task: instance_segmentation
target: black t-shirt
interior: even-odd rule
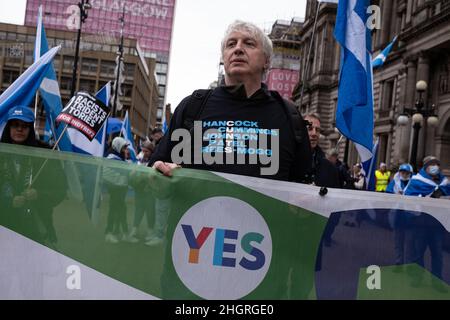
[[[198,135],[191,139],[197,139],[197,144],[191,140],[191,147],[201,154],[199,163],[192,158],[190,163],[176,161],[171,156],[172,150],[178,142],[171,142],[170,138],[175,129],[183,127],[183,113],[189,102],[190,98],[185,98],[177,108],[171,121],[168,133],[164,136],[150,161],[149,166],[159,160],[178,163],[187,168],[203,169],[207,170],[288,181],[292,179],[292,169],[295,165],[295,152],[296,144],[290,120],[283,107],[270,93],[264,86],[247,99],[244,86],[237,87],[220,87],[215,89],[207,101],[198,120],[202,121],[202,129],[203,141],[199,144]],[[264,155],[270,158],[276,156],[277,151],[272,142],[279,138],[279,167],[274,175],[261,175],[261,168],[274,166],[274,160],[268,164],[261,163],[259,155]],[[205,156],[215,156],[223,159],[223,163],[206,164]],[[245,163],[240,165],[237,161],[237,157],[244,157]],[[256,158],[257,163],[248,163],[251,157]],[[228,158],[230,153],[232,154],[233,162]]]

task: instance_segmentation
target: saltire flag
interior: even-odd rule
[[[212,299],[216,300],[347,299],[450,299],[450,274],[445,267],[440,275],[430,264],[421,265],[412,257],[407,257],[397,266],[394,234],[402,230],[400,225],[394,230],[388,226],[388,216],[393,213],[400,219],[423,213],[414,226],[427,231],[433,224],[441,239],[449,238],[448,200],[412,197],[371,192],[330,188],[325,196],[319,195],[320,187],[295,183],[220,173],[182,168],[174,171],[173,177],[168,178],[148,167],[131,166],[127,163],[63,152],[59,153],[39,148],[31,156],[27,147],[7,144],[0,149],[1,164],[27,163],[38,164],[49,158],[48,171],[39,178],[41,197],[27,204],[32,212],[52,203],[54,223],[32,224],[24,215],[8,214],[14,211],[2,197],[0,209],[0,271],[8,276],[0,277],[0,299],[168,299],[175,300]],[[69,161],[96,168],[109,169],[127,176],[143,188],[142,198],[129,197],[123,203],[115,189],[100,204],[101,219],[97,225],[85,216],[85,204],[73,200],[69,190],[55,184],[57,163]],[[152,198],[167,199],[168,206],[160,240],[152,245],[143,244],[148,226],[142,224],[138,233],[139,243],[128,243],[120,235],[133,218],[135,205],[141,201],[151,217],[156,211]],[[68,266],[76,265],[79,270],[83,290],[60,290],[66,284],[76,288],[76,276],[67,281]],[[46,243],[46,231],[52,227],[57,238],[56,251]],[[105,233],[109,224],[119,243],[107,241]],[[344,223],[352,218],[359,222],[358,227],[350,228]],[[0,184],[11,173],[0,169]],[[328,235],[333,240],[329,246],[323,245],[323,238]],[[443,261],[448,261],[450,254],[447,250],[441,250]],[[405,238],[406,247],[415,243]],[[421,278],[424,282],[412,284]]]
[[[97,134],[91,142],[85,135],[84,135],[76,129],[68,127],[68,133],[72,144],[72,148],[74,152],[99,157],[103,157],[105,150],[105,143],[107,134],[106,132],[107,126],[103,125],[99,132]],[[111,83],[109,82],[96,93],[96,97],[100,99],[107,107],[110,97],[111,87]]]
[[[62,46],[58,46],[51,49],[36,61],[6,89],[0,97],[0,134],[2,133],[7,115],[8,111],[15,106],[20,105],[29,106],[35,97],[36,92],[39,88],[43,79],[46,75],[48,70],[52,65],[52,60]]]
[[[53,132],[55,132],[54,127],[54,123],[55,123],[51,117],[51,114],[49,118],[48,116],[46,119],[44,133],[43,137],[43,141],[49,144],[52,142],[55,142],[55,138]]]
[[[46,116],[46,123],[45,130],[50,129],[52,132],[54,141],[58,140],[64,129],[65,125],[57,125],[56,128],[53,120],[55,120],[63,108],[62,103],[59,86],[53,64],[51,64],[46,72],[46,73],[39,88],[39,92],[43,102]],[[39,9],[34,55],[34,61],[36,61],[44,54],[48,51],[48,45],[46,37],[46,34],[42,19],[42,4]],[[61,151],[72,151],[71,144],[68,136],[66,132],[57,145]]]
[[[123,124],[122,120],[121,120],[118,118],[114,118],[110,117],[109,119],[108,117],[107,128],[107,133],[108,135],[119,132],[121,131]]]
[[[372,64],[373,68],[376,68],[382,66],[386,60],[394,45],[397,39],[397,36],[395,36],[391,43],[381,52],[373,59]]]
[[[341,65],[339,78],[338,97],[338,101],[336,113],[336,126],[343,135],[355,143],[362,162],[366,162],[372,157],[373,141],[373,129],[374,125],[373,114],[373,80],[371,57],[371,32],[366,26],[368,16],[367,9],[370,4],[370,0],[341,0],[338,5],[338,9],[334,36],[341,46]]]
[[[130,150],[130,157],[133,162],[137,162],[137,158],[135,148],[134,141],[131,129],[131,124],[129,118],[128,110],[127,109],[125,117],[123,121],[123,125],[121,130],[121,134],[124,138],[129,144],[129,145],[128,149]]]
[[[375,191],[375,183],[376,185],[375,172],[377,167],[378,149],[379,145],[379,141],[378,139],[374,145],[372,152],[373,156],[368,160],[362,163],[363,169],[365,173],[366,189],[366,190],[371,191]]]

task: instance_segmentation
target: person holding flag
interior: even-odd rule
[[[444,262],[443,257],[443,249],[445,229],[440,222],[430,215],[423,213],[415,213],[410,223],[412,227],[412,235],[414,250],[414,254],[411,261],[408,262],[416,263],[425,269],[424,256],[428,246],[431,254],[431,271],[434,276],[432,279],[432,285],[435,290],[442,292],[448,292],[447,288],[443,286],[441,282]],[[443,196],[450,196],[450,184],[448,178],[443,175],[440,168],[440,160],[436,157],[432,156],[428,156],[423,159],[423,167],[417,174],[413,176],[404,191],[405,196],[411,196],[435,198],[440,198]],[[412,286],[421,287],[424,274],[421,272],[413,274]]]
[[[29,157],[10,155],[0,160],[0,202],[2,206],[6,206],[6,210],[2,210],[5,214],[0,217],[1,224],[9,227],[18,233],[24,228],[31,230],[35,240],[43,241],[52,246],[56,244],[57,238],[53,222],[53,208],[63,200],[66,194],[67,181],[59,161],[50,159],[51,165],[42,166],[41,162]],[[40,141],[36,137],[33,126],[35,119],[33,111],[28,106],[15,106],[9,110],[6,125],[0,140],[1,143],[13,144],[30,147],[49,148],[49,146]],[[52,188],[44,187],[48,185],[48,181],[52,181]]]

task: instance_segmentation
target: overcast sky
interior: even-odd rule
[[[167,103],[172,103],[172,110],[186,96],[196,89],[208,87],[210,83],[217,79],[220,56],[220,43],[226,28],[231,22],[237,19],[250,21],[268,30],[276,19],[290,20],[294,17],[304,17],[306,6],[306,0],[177,0],[174,28],[172,43],[168,84]],[[23,24],[24,20],[26,0],[0,0],[0,22]],[[79,0],[74,0],[75,5]]]

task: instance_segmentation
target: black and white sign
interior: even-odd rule
[[[78,130],[82,133],[91,141],[92,141],[107,119],[108,113],[108,107],[103,104],[100,100],[86,92],[78,92],[69,102],[67,105],[58,116],[56,120],[58,122],[64,122]]]

